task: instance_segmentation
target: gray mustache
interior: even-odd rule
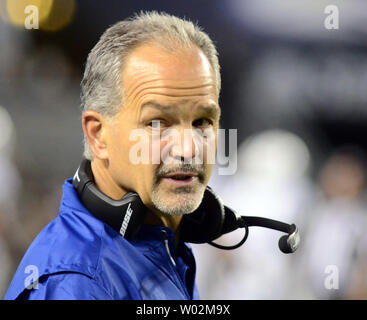
[[[205,176],[205,166],[201,165],[200,166],[196,166],[189,164],[183,164],[179,166],[174,168],[167,168],[161,167],[158,169],[156,177],[157,177],[157,181],[161,179],[164,176],[172,173],[181,172],[192,172],[197,173],[199,179],[202,180]]]

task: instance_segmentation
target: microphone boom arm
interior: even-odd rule
[[[231,227],[226,230],[223,234],[234,230],[238,228],[245,228],[246,233],[242,240],[237,244],[233,246],[224,246],[211,242],[208,243],[215,247],[220,249],[224,249],[228,250],[235,249],[241,246],[247,239],[249,231],[248,228],[251,227],[263,227],[273,229],[282,232],[287,233],[287,235],[282,236],[279,240],[278,246],[281,251],[286,254],[295,252],[299,246],[300,240],[298,229],[295,224],[289,224],[279,221],[261,217],[247,216],[237,216],[235,220],[232,219]],[[228,207],[226,207],[226,212],[231,211],[234,215],[234,211]],[[233,227],[235,223],[236,227]]]

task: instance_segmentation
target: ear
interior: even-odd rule
[[[85,137],[88,141],[89,145],[93,152],[95,157],[99,159],[104,160],[108,159],[108,154],[106,140],[107,122],[97,111],[88,110],[83,113],[82,120],[82,126]]]

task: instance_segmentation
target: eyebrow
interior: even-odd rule
[[[146,108],[151,108],[156,109],[160,111],[167,112],[173,112],[175,111],[175,107],[171,105],[164,105],[154,102],[148,102],[143,104],[141,108],[141,112]],[[196,110],[201,110],[206,114],[210,116],[216,117],[216,116],[220,117],[221,113],[221,109],[216,105],[212,104],[208,105],[199,105]]]

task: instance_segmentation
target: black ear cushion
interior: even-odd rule
[[[184,215],[181,222],[180,231],[180,238],[182,241],[194,243],[206,243],[220,237],[225,217],[224,205],[220,199],[212,190],[209,186],[207,186],[201,203],[197,210],[192,213]]]

